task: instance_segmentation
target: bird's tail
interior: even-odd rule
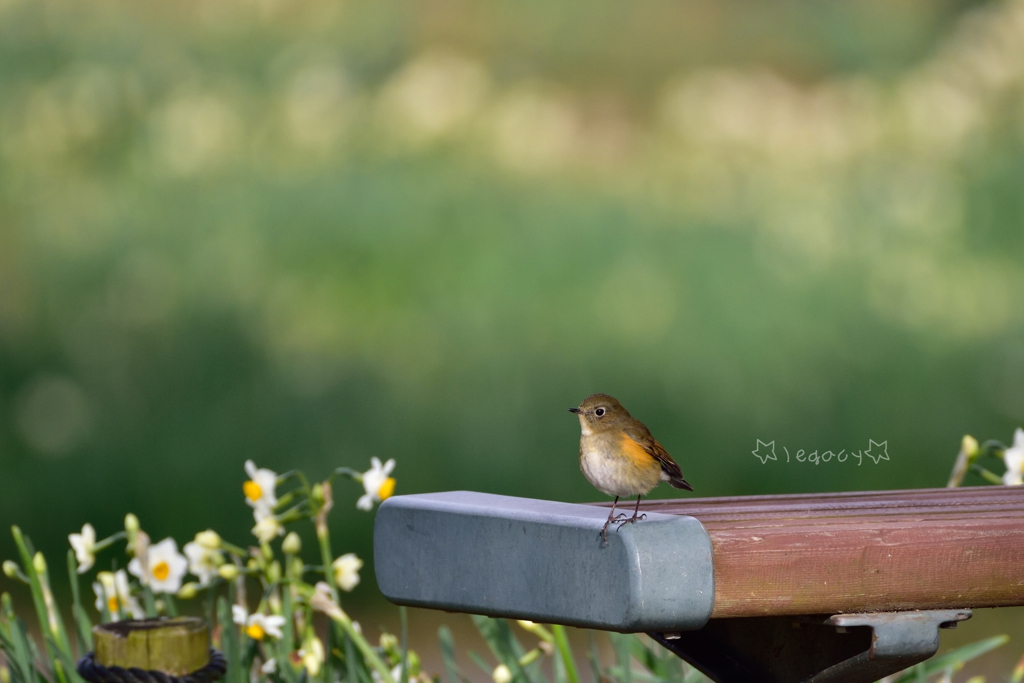
[[[674,476],[670,478],[668,483],[673,487],[679,489],[683,489],[693,491],[693,487],[681,476]]]

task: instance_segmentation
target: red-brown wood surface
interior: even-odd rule
[[[665,500],[644,502],[643,511],[690,515],[700,520],[709,532],[714,547],[715,597],[713,617],[727,617],[1024,605],[1024,487],[995,487],[963,488]]]

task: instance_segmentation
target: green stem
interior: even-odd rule
[[[353,642],[360,651],[364,658],[377,672],[381,677],[383,683],[396,683],[392,677],[388,668],[365,639],[354,627],[351,618],[340,609],[336,613],[329,615],[332,619]]]
[[[330,545],[329,533],[325,532],[321,534],[318,530],[318,541],[321,553],[323,566],[322,569],[325,579],[331,590],[332,597],[336,602],[338,595],[331,565],[333,561],[332,553]]]
[[[971,466],[971,470],[975,471],[987,481],[998,486],[1003,484],[1003,479],[997,475],[979,465],[976,464]]]
[[[152,619],[158,616],[155,603],[155,598],[153,593],[149,586],[143,586],[143,601],[146,617]],[[118,611],[123,615],[125,607],[120,604],[122,600],[118,599]]]
[[[408,618],[406,606],[399,606],[401,625],[401,663],[402,667],[401,672],[401,683],[408,683],[409,679],[408,662]]]
[[[120,531],[94,544],[93,551],[97,553],[107,548],[116,542],[127,538],[127,533],[124,531]]]
[[[555,639],[551,632],[544,628],[542,625],[525,621],[517,621],[519,626],[528,632],[536,636],[542,640],[553,645],[555,644]]]
[[[569,683],[579,683],[579,678],[576,666],[567,637],[565,627],[561,625],[552,625],[551,628],[559,654],[565,666],[566,673]]]
[[[964,477],[968,471],[973,458],[970,454],[961,449],[956,460],[946,488],[954,488],[960,486]]]
[[[46,647],[52,663],[58,663],[61,652],[69,659],[73,659],[60,615],[53,605],[47,576],[47,572],[37,573],[33,560],[35,554],[30,540],[23,535],[19,527],[12,525],[12,533],[29,580],[40,628],[49,628],[53,639],[44,638]]]
[[[228,553],[244,559],[248,559],[249,555],[247,551],[239,547],[222,540],[221,541],[221,548]]]
[[[273,510],[278,510],[283,508],[290,504],[295,498],[298,494],[298,490],[294,490],[285,494],[278,499],[276,504]]]
[[[311,509],[302,510],[303,506],[308,506],[308,501],[303,501],[292,508],[284,512],[277,516],[278,522],[281,526],[293,523],[300,520],[312,518],[314,514]]]
[[[328,529],[326,523],[322,525],[316,524],[316,532],[323,565],[323,574],[330,589],[331,597],[335,603],[339,605],[338,593],[331,566],[333,560]],[[336,640],[343,642],[345,629],[340,620],[336,620],[337,626],[333,633],[328,633],[327,644],[328,655],[325,662],[325,666],[331,666],[330,653]],[[395,683],[389,677],[386,683]],[[349,619],[349,627],[351,623]]]
[[[72,611],[77,628],[78,644],[81,651],[86,651],[92,650],[91,633],[91,625],[81,603],[79,580],[77,572],[77,564],[74,552],[69,549],[67,556],[67,565],[70,585],[72,589],[73,601]]]
[[[62,663],[58,660],[53,662],[53,670],[56,679],[58,683],[68,683],[67,678],[63,669]]]
[[[347,467],[339,467],[332,472],[328,480],[332,484],[337,475],[342,475],[347,476],[353,480],[361,483],[363,478],[363,474]]]
[[[1002,454],[1009,448],[1004,444],[997,440],[989,440],[982,444],[980,450],[987,455],[993,455],[998,457],[1002,457]]]

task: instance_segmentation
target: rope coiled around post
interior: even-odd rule
[[[173,676],[156,670],[144,670],[136,667],[126,668],[118,666],[106,667],[96,662],[94,652],[89,652],[78,661],[76,668],[80,676],[90,683],[213,683],[224,676],[227,666],[223,654],[211,647],[209,661],[204,667],[183,676]]]

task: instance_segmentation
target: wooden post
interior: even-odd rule
[[[182,676],[193,672],[205,666],[209,660],[209,635],[205,620],[193,617],[178,617],[167,619],[128,620],[97,625],[93,629],[95,657],[96,663],[106,667],[116,666],[161,671],[169,675]]]

